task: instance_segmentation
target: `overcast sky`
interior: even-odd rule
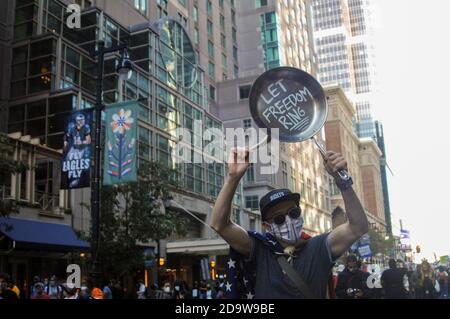
[[[450,254],[450,100],[449,96],[450,90],[450,0],[373,0],[378,9],[375,13],[376,19],[376,38],[378,73],[380,88],[379,100],[375,112],[377,117],[383,122],[387,152],[388,163],[395,175],[389,177],[392,220],[395,225],[394,232],[399,232],[399,219],[402,219],[404,228],[410,230],[413,244],[421,244],[423,256],[434,262],[434,252],[438,256]]]

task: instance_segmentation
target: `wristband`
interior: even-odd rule
[[[349,176],[350,177],[346,180],[342,180],[341,178],[336,178],[335,181],[337,187],[342,191],[348,190],[348,189],[352,187],[353,183],[353,181],[351,177]]]

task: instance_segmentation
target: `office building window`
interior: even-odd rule
[[[259,208],[259,199],[257,195],[252,195],[254,196],[245,196],[245,207],[252,210],[258,210]]]
[[[248,99],[251,87],[251,85],[244,85],[239,87],[239,96],[240,100],[247,99]]]
[[[246,181],[251,183],[255,181],[255,170],[254,165],[255,164],[251,163],[246,173]]]
[[[216,88],[214,86],[210,85],[209,88],[209,95],[210,99],[215,101],[216,99]]]
[[[158,17],[161,18],[167,16],[168,14],[167,8],[168,4],[168,0],[157,0],[158,8]]]
[[[213,24],[208,18],[207,23],[207,32],[209,37],[212,37],[213,35]]]
[[[238,61],[238,48],[235,46],[233,46],[233,57],[235,61]]]
[[[134,0],[134,7],[141,13],[145,16],[147,15],[147,8],[148,0]]]
[[[222,49],[226,49],[226,38],[224,34],[221,34],[221,45]]]
[[[220,18],[220,27],[223,32],[225,29],[225,18],[221,13]]]
[[[210,62],[209,61],[208,68],[208,74],[210,78],[215,79],[215,67],[214,63]]]
[[[197,6],[193,6],[193,10],[192,17],[195,22],[198,22],[198,8]]]
[[[208,43],[208,53],[210,57],[214,59],[215,49],[214,51],[214,46],[213,42],[209,40]]]
[[[210,0],[206,0],[206,4],[207,14],[210,18],[212,15],[212,10],[213,10],[212,6],[212,2]]]
[[[198,28],[194,28],[194,43],[198,45],[199,43],[199,32]]]
[[[221,57],[222,67],[225,71],[227,68],[227,57],[226,55],[222,53]]]
[[[267,0],[256,0],[256,8],[261,8],[259,7],[267,6]]]

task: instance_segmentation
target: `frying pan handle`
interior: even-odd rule
[[[350,177],[348,173],[345,169],[343,169],[337,172],[341,180],[346,181],[347,181],[351,178]],[[311,137],[318,148],[320,152],[323,157],[325,156],[326,152],[323,146],[323,145],[320,144],[315,137]]]

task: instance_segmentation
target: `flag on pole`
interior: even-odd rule
[[[106,132],[105,137],[104,164],[103,185],[109,185],[133,182],[137,181],[137,165],[136,160],[137,156],[136,151],[137,121],[138,103],[135,101],[126,102],[113,104],[106,107],[106,113],[105,128]]]

